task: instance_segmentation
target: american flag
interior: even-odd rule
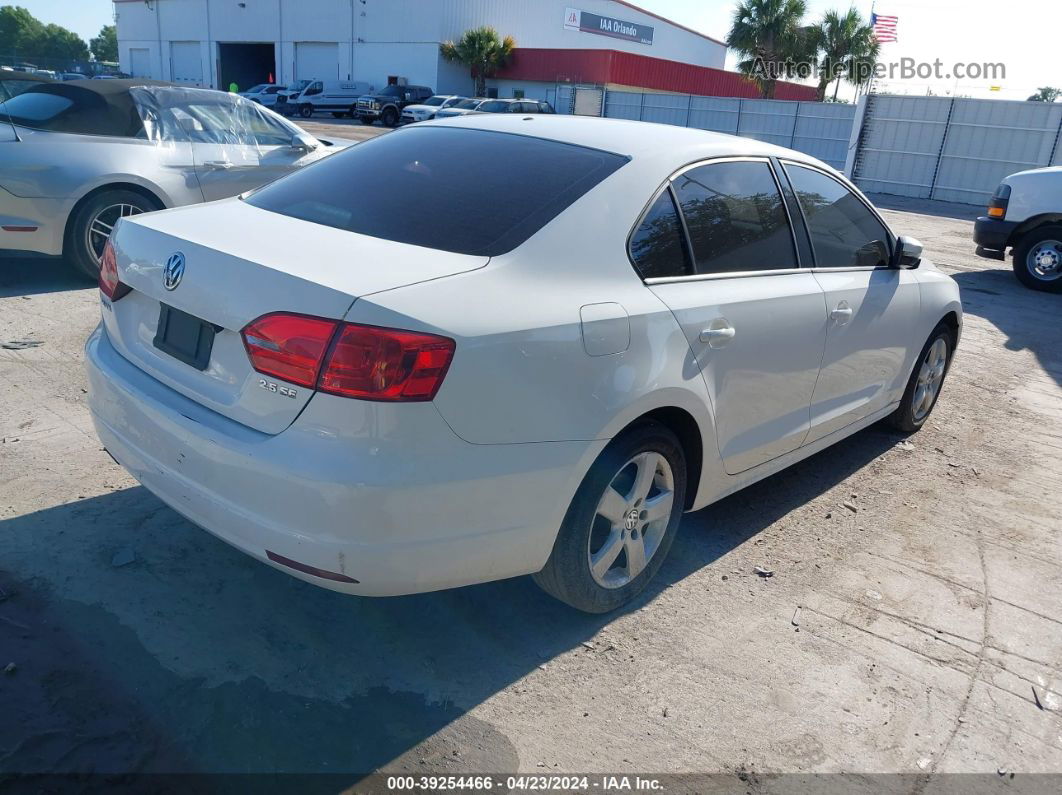
[[[898,16],[889,16],[872,13],[871,20],[874,38],[875,37],[879,43],[897,42],[897,28]]]

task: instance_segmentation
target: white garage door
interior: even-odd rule
[[[192,85],[201,86],[203,81],[203,74],[200,41],[172,41],[171,46],[171,78],[173,82]]]
[[[307,79],[333,80],[338,79],[339,68],[338,59],[338,43],[332,42],[296,42],[296,59],[295,76],[296,80]]]
[[[603,96],[604,92],[601,88],[591,87],[576,87],[574,101],[574,114],[588,116],[602,116]]]
[[[130,74],[134,77],[143,77],[148,78],[152,77],[150,66],[149,50],[145,48],[130,48]]]

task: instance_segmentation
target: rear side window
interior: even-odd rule
[[[129,137],[142,133],[142,123],[132,104],[120,97],[111,97],[111,102],[100,94],[77,86],[77,80],[66,83],[40,83],[0,104],[0,120],[35,129],[67,133]]]
[[[246,200],[252,205],[295,218],[383,239],[463,254],[497,256],[517,247],[566,208],[628,161],[626,156],[527,136],[465,129],[413,127],[375,138],[323,159],[257,191]]]
[[[787,164],[786,169],[806,220],[814,251],[816,266],[826,268],[874,267],[887,266],[890,258],[890,237],[888,231],[859,198],[836,180],[821,172],[792,164]]]
[[[731,161],[704,165],[685,172],[673,181],[689,233],[696,273],[704,274],[797,268],[797,263],[792,236],[778,187],[768,164],[761,161]]]
[[[652,205],[639,226],[632,235],[630,243],[630,253],[635,266],[643,279],[690,275],[684,235],[670,190],[665,190]]]

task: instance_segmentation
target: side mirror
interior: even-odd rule
[[[923,251],[923,246],[917,239],[910,237],[902,236],[897,239],[892,261],[891,266],[895,268],[902,268],[913,269],[919,266]]]
[[[311,151],[317,147],[317,141],[312,137],[305,133],[298,133],[293,136],[291,143],[291,148],[296,150],[305,151]]]

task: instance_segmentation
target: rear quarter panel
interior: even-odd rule
[[[630,163],[582,198],[516,250],[495,258],[481,270],[363,296],[349,309],[348,321],[426,331],[455,338],[456,354],[434,404],[457,435],[474,445],[609,439],[646,412],[663,407],[682,407],[700,427],[703,450],[717,451],[708,393],[688,343],[669,309],[643,283],[627,259],[627,235],[667,170],[646,172]],[[580,310],[595,304],[619,304],[629,320],[629,344],[613,353],[590,355],[584,342]],[[705,461],[705,475],[716,472],[713,466]]]

